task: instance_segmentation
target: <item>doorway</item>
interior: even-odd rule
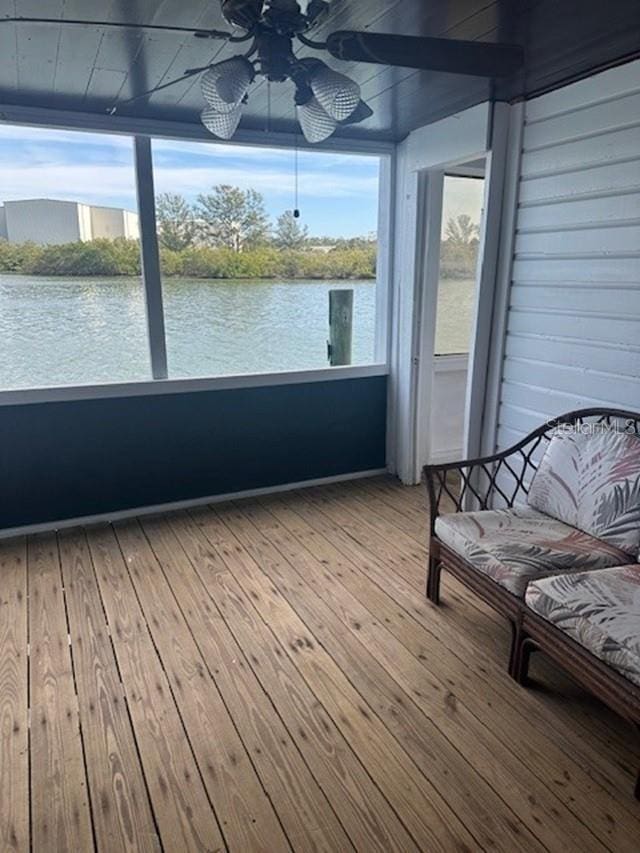
[[[426,190],[435,194],[427,206],[423,308],[423,330],[422,369],[420,373],[418,443],[418,468],[425,464],[451,461],[462,457],[465,443],[465,418],[470,355],[473,345],[477,312],[480,249],[483,231],[485,188],[485,161],[480,159],[431,175]]]

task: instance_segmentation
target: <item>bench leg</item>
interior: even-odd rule
[[[528,682],[528,673],[531,653],[536,649],[535,645],[531,639],[522,633],[520,628],[517,640],[517,647],[513,659],[513,666],[510,673],[516,682],[522,686],[527,686]]]
[[[636,778],[634,790],[634,797],[640,801],[640,769]],[[635,726],[637,734],[640,736],[640,723],[636,723],[636,726]]]
[[[511,629],[511,642],[508,667],[508,671],[511,676],[515,678],[515,674],[518,664],[520,649],[520,640],[521,636],[520,621],[516,619],[509,621]]]
[[[435,604],[438,605],[440,601],[440,588],[441,566],[439,559],[436,555],[429,555],[428,568],[426,591],[427,598]]]

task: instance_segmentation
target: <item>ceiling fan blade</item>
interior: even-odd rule
[[[73,26],[106,28],[133,29],[192,34],[200,38],[227,39],[231,41],[241,41],[249,37],[233,37],[231,33],[212,29],[204,29],[188,27],[111,21],[97,20],[69,19],[16,16],[12,17],[0,17],[0,23],[16,23],[59,26]]]
[[[184,74],[165,83],[161,84],[132,96],[126,99],[115,102],[106,112],[110,115],[114,115],[121,107],[150,96],[158,92],[173,86],[207,70],[211,67],[209,65],[187,70]]]
[[[337,31],[327,37],[326,48],[335,57],[342,60],[372,63],[486,77],[502,77],[516,72],[523,65],[523,49],[516,45],[446,39],[348,31]]]

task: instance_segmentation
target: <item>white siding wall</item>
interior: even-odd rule
[[[526,103],[517,217],[496,439],[498,447],[505,447],[552,415],[576,408],[598,404],[640,410],[640,61],[609,70]]]

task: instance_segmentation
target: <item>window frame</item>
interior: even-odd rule
[[[331,138],[321,145],[312,146],[300,138],[299,149],[371,156],[379,158],[378,226],[377,233],[378,243],[374,363],[365,365],[256,373],[171,379],[167,377],[166,334],[156,228],[151,143],[153,139],[198,142],[214,145],[221,143],[196,124],[90,114],[8,105],[0,107],[0,125],[19,126],[125,136],[132,140],[135,168],[148,342],[151,357],[152,379],[140,381],[31,387],[18,389],[0,389],[0,406],[17,404],[215,390],[326,381],[389,375],[389,361],[393,269],[393,227],[395,187],[395,144],[391,142]],[[291,134],[241,131],[227,144],[265,148],[291,148]]]

